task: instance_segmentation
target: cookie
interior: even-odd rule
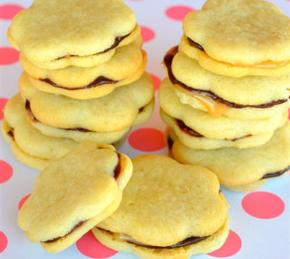
[[[60,2],[56,0],[49,1],[43,0],[35,0],[31,7],[19,13],[14,19],[8,31],[8,37],[12,45],[23,53],[26,58],[39,67],[47,69],[58,69],[70,66],[87,67],[95,66],[110,60],[118,47],[128,45],[140,36],[140,29],[137,25],[135,16],[132,10],[127,7],[121,0],[100,0],[96,1],[88,0],[63,0]]]
[[[139,80],[129,85],[117,89],[110,94],[101,98],[86,100],[78,100],[69,98],[61,95],[57,95],[41,92],[31,85],[25,74],[20,79],[20,90],[23,97],[26,101],[26,108],[37,121],[48,126],[61,129],[76,129],[84,131],[104,132],[120,131],[129,127],[133,124],[140,109],[141,109],[152,101],[154,94],[153,85],[151,80],[148,75],[144,74]]]
[[[172,48],[166,55],[164,59],[170,81],[174,84],[176,93],[182,103],[190,105],[194,108],[202,110],[210,113],[214,116],[223,116],[240,119],[260,119],[273,116],[278,112],[290,106],[289,95],[290,73],[282,77],[273,77],[249,76],[241,78],[235,78],[217,75],[206,70],[201,67],[196,60],[190,58],[183,53],[177,51],[177,48]]]
[[[189,258],[191,255],[210,252],[220,247],[226,239],[229,231],[227,210],[228,206],[223,194],[219,190],[219,182],[213,173],[203,167],[182,165],[168,157],[155,155],[139,156],[133,160],[133,175],[123,194],[123,198],[119,208],[114,214],[99,224],[93,230],[94,235],[105,245],[118,251],[133,252],[142,258]]]
[[[40,174],[37,178],[31,195],[19,211],[18,222],[19,227],[24,231],[26,236],[33,242],[38,242],[49,252],[55,253],[64,250],[73,244],[83,235],[101,221],[112,214],[118,207],[122,198],[122,192],[131,177],[132,171],[132,164],[130,159],[125,155],[116,151],[113,146],[107,145],[98,145],[91,143],[84,143],[59,160],[50,163]]]
[[[250,135],[243,138],[231,139],[233,140],[207,138],[196,132],[184,124],[184,122],[180,120],[175,119],[167,114],[161,109],[160,114],[162,119],[170,128],[182,143],[188,147],[194,149],[201,149],[206,150],[222,148],[226,147],[245,148],[260,146],[264,144],[272,138],[273,132],[267,132],[256,135]]]
[[[55,128],[47,126],[34,120],[30,117],[30,121],[33,126],[39,130],[42,134],[53,137],[68,138],[78,142],[91,141],[97,143],[115,144],[119,140],[124,138],[130,129],[129,127],[124,130],[104,133],[85,131],[77,130],[79,129],[73,130],[68,130]],[[144,123],[150,118],[153,112],[154,108],[154,101],[151,101],[149,104],[140,109],[134,122],[132,126]]]
[[[179,141],[175,142],[171,151],[175,159],[183,163],[198,165],[203,166],[213,171],[218,177],[221,184],[226,187],[234,190],[243,191],[252,190],[257,188],[265,181],[271,178],[279,176],[287,172],[290,168],[290,121],[285,126],[275,132],[275,133],[269,142],[262,146],[254,148],[244,149],[226,148],[215,150],[196,150],[188,148]]]
[[[143,74],[146,63],[146,53],[140,49],[139,45],[135,43],[117,49],[115,55],[107,62],[103,64],[89,68],[83,68],[70,66],[70,67],[58,70],[49,70],[41,69],[35,66],[22,55],[20,59],[24,69],[29,76],[28,78],[31,84],[38,89],[49,93],[62,94],[69,97],[77,99],[88,99],[97,98],[109,94],[117,87],[129,84],[139,79]]]
[[[65,138],[60,139],[56,138],[48,137],[42,134],[31,125],[28,121],[26,112],[22,98],[18,95],[10,99],[5,108],[4,115],[5,119],[2,125],[2,132],[5,139],[9,143],[14,154],[19,161],[33,168],[39,169],[43,169],[51,160],[58,159],[66,154],[71,150],[76,147],[78,143],[72,140]]]
[[[167,77],[161,85],[159,92],[159,100],[162,110],[175,119],[182,121],[188,128],[207,138],[214,139],[228,140],[233,141],[237,139],[245,138],[256,135],[272,132],[285,124],[288,118],[288,111],[287,106],[282,113],[279,113],[272,117],[266,119],[254,120],[242,120],[230,118],[224,116],[216,117],[211,116],[209,113],[194,109],[191,106],[181,103],[174,90],[174,87]]]
[[[261,0],[239,0],[235,1],[225,0],[209,0],[201,10],[193,12],[187,15],[184,21],[184,31],[185,35],[180,44],[180,50],[198,61],[201,66],[210,71],[215,73],[233,77],[242,77],[248,75],[279,76],[290,72],[290,41],[289,18],[279,9],[271,3]]]

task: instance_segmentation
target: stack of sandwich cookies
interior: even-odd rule
[[[246,159],[256,161],[260,153],[258,148],[262,149],[279,137],[279,132],[285,130],[290,104],[289,98],[290,70],[290,42],[289,19],[279,10],[270,3],[262,1],[239,0],[234,3],[230,1],[208,0],[200,11],[190,13],[184,20],[184,35],[178,47],[171,48],[165,56],[164,61],[168,76],[162,83],[159,94],[159,98],[161,109],[160,113],[162,118],[169,127],[169,134],[178,147],[173,154],[177,160],[188,163],[205,165],[200,157],[207,157],[210,153],[220,154],[219,167],[218,171],[222,171],[222,165],[228,166],[226,159],[222,159],[225,152],[241,153],[246,152],[252,154]],[[256,177],[243,181],[235,182],[234,187],[246,185],[258,181],[270,168],[260,171],[254,167]],[[221,183],[231,188],[231,174],[225,173]],[[289,165],[289,153],[290,147],[285,146],[285,154],[288,165],[276,170],[285,172]],[[243,172],[238,170],[233,178],[243,178]],[[274,149],[274,145],[269,145],[268,151]],[[216,167],[209,167],[212,171],[216,172]],[[200,156],[194,157],[200,151]],[[245,161],[246,165],[252,161]],[[290,137],[286,134],[285,139]]]
[[[48,252],[59,252],[65,249],[74,243],[84,234],[100,222],[112,214],[118,207],[122,198],[122,193],[130,178],[132,173],[132,164],[130,159],[126,155],[119,153],[110,145],[101,145],[85,143],[81,145],[59,160],[50,163],[41,173],[37,178],[36,182],[31,195],[22,207],[19,213],[18,223],[29,239],[35,242],[39,242]]]
[[[71,146],[84,141],[91,141],[97,143],[118,144],[126,135],[132,126],[147,121],[151,115],[154,107],[154,91],[151,79],[144,71],[147,60],[145,51],[141,49],[142,43],[140,29],[136,22],[134,14],[121,0],[95,1],[66,0],[61,2],[53,1],[38,0],[29,8],[19,13],[14,19],[8,31],[8,36],[14,47],[21,51],[20,59],[24,72],[19,80],[21,100],[17,97],[11,102],[3,130],[9,142],[13,144],[13,151],[18,154],[24,154],[26,158],[21,160],[30,166],[40,168],[48,161],[58,158],[69,150],[67,143],[59,152],[47,147],[53,142],[59,140],[60,145],[69,142]],[[28,129],[33,141],[41,142],[37,149],[19,144],[25,142],[23,133],[14,138],[7,134],[9,128],[17,128],[19,132],[24,124]],[[21,112],[21,123],[11,125],[11,118],[19,108]],[[45,156],[38,150],[46,150]],[[41,138],[46,141],[37,141]]]
[[[150,155],[133,158],[133,175],[123,194],[123,199],[117,211],[94,228],[93,232],[97,239],[107,246],[119,251],[133,252],[142,258],[176,258],[185,259],[197,254],[210,252],[222,246],[226,239],[229,231],[228,218],[228,205],[220,189],[218,178],[210,171],[200,166],[183,165],[170,158],[156,155]]]

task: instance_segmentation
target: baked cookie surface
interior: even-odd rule
[[[74,65],[82,62],[87,63],[97,63],[102,63],[110,59],[114,53],[117,47],[128,44],[136,39],[139,34],[139,29],[136,24],[136,20],[133,12],[120,0],[102,0],[98,1],[90,0],[72,0],[54,1],[36,0],[31,7],[19,13],[14,19],[8,31],[8,36],[12,45],[22,52],[28,59],[40,67],[47,68],[58,68],[70,65]],[[95,58],[95,62],[91,61]]]
[[[41,173],[37,178],[31,195],[27,200],[19,212],[18,223],[29,239],[36,242],[40,242],[45,249],[50,252],[58,252],[63,250],[70,246],[89,230],[102,220],[114,212],[120,203],[122,195],[122,191],[131,177],[132,171],[132,164],[130,159],[123,154],[119,153],[110,145],[98,145],[90,143],[84,143],[59,160],[50,163]]]
[[[50,93],[62,94],[69,97],[77,99],[90,99],[104,96],[110,93],[117,87],[132,83],[140,78],[143,74],[147,59],[146,54],[136,42],[129,45],[118,49],[117,48],[115,55],[108,61],[100,65],[88,68],[84,68],[72,66],[63,69],[53,70],[42,69],[35,66],[22,55],[20,60],[25,71],[29,76],[28,78],[31,84],[40,90]]]
[[[182,163],[195,164],[203,166],[213,171],[218,177],[222,185],[228,188],[234,189],[247,189],[247,186],[257,184],[261,181],[267,180],[268,178],[280,176],[289,170],[290,162],[290,124],[288,121],[285,126],[275,132],[273,136],[269,142],[262,146],[253,148],[246,149],[224,148],[216,150],[196,150],[188,148],[179,141],[175,141],[172,149],[172,153],[175,158]]]
[[[25,74],[20,78],[20,90],[21,94],[26,101],[26,107],[32,114],[35,119],[45,125],[56,128],[65,129],[77,129],[88,130],[98,132],[106,132],[119,131],[129,127],[133,124],[140,109],[146,106],[153,100],[154,94],[153,85],[151,80],[148,75],[144,75],[137,81],[129,85],[117,89],[109,95],[100,98],[85,100],[79,100],[73,99],[60,95],[51,94],[39,91],[31,85]]]
[[[139,156],[133,160],[134,173],[124,193],[122,203],[115,213],[97,226],[93,231],[100,241],[109,246],[119,250],[135,252],[142,258],[178,258],[187,258],[191,255],[199,253],[206,253],[213,250],[222,245],[227,236],[228,230],[227,202],[219,191],[219,183],[211,172],[201,167],[182,165],[170,158],[156,155]]]
[[[208,70],[221,74],[227,74],[231,76],[260,75],[277,75],[286,73],[290,71],[290,40],[289,17],[285,16],[278,8],[271,3],[265,1],[255,0],[249,0],[227,1],[229,0],[213,1],[209,0],[200,11],[190,13],[184,20],[184,28],[185,36],[181,44],[181,50],[193,58],[197,59],[201,65]]]
[[[193,109],[192,106],[186,104],[182,104],[174,91],[174,87],[167,77],[163,82],[160,88],[159,95],[159,100],[162,110],[172,117],[181,121],[188,127],[205,137],[213,139],[231,140],[239,138],[243,138],[250,135],[255,135],[273,132],[275,130],[285,124],[288,118],[288,109],[286,106],[282,112],[281,112],[272,117],[258,120],[243,120],[225,117],[226,116],[214,117],[208,113],[197,109]]]

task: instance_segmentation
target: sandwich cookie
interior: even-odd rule
[[[71,150],[76,147],[78,143],[67,138],[61,138],[63,139],[48,137],[42,134],[29,123],[23,100],[19,95],[17,95],[10,99],[5,107],[4,114],[5,119],[2,125],[2,132],[5,139],[11,146],[12,151],[18,160],[30,167],[41,170],[52,160],[58,159],[66,154]]]
[[[270,134],[275,130],[279,128],[285,124],[288,118],[288,108],[286,107],[283,112],[279,113],[272,117],[258,120],[242,120],[230,118],[224,116],[216,117],[211,116],[209,113],[193,108],[186,104],[182,104],[176,94],[175,95],[174,87],[169,79],[165,79],[160,88],[159,93],[159,100],[161,108],[166,114],[185,125],[193,132],[195,132],[201,136],[206,138],[213,139],[235,141],[261,134]],[[266,137],[265,142],[268,141]]]
[[[233,77],[241,77],[249,75],[274,76],[281,76],[290,72],[290,42],[289,17],[283,14],[274,4],[261,0],[239,0],[235,1],[225,0],[208,0],[200,11],[192,12],[185,17],[184,24],[184,36],[180,44],[180,50],[192,58],[197,60],[200,65],[207,70],[222,75]]]
[[[36,121],[50,127],[69,130],[75,130],[99,132],[104,132],[120,131],[132,126],[140,109],[146,106],[153,100],[154,96],[153,84],[149,76],[145,74],[137,81],[129,85],[117,89],[110,94],[101,98],[85,100],[79,100],[73,99],[60,95],[51,94],[40,91],[31,85],[25,73],[20,79],[20,91],[26,103],[26,108]]]
[[[136,40],[140,35],[140,29],[137,25],[135,16],[132,10],[128,7],[120,0],[64,0],[60,1],[54,0],[49,1],[43,0],[35,0],[31,7],[19,13],[14,19],[8,31],[8,37],[12,45],[23,53],[25,57],[38,67],[46,69],[58,69],[70,66],[87,67],[91,67],[105,62],[112,58],[117,48],[123,46],[127,45]]]
[[[146,61],[146,53],[140,49],[139,45],[135,43],[117,49],[115,55],[107,62],[90,68],[70,67],[58,70],[49,70],[41,69],[35,66],[22,55],[20,60],[24,69],[29,76],[28,79],[32,85],[42,91],[50,93],[61,94],[76,99],[88,99],[97,98],[109,94],[117,87],[129,84],[139,79],[144,72]]]
[[[239,78],[228,77],[217,75],[206,70],[201,67],[196,60],[190,58],[183,53],[178,51],[177,46],[168,51],[164,59],[170,81],[174,86],[175,91],[182,103],[190,105],[194,108],[208,112],[213,116],[224,116],[237,119],[258,119],[269,118],[284,109],[290,106],[289,97],[290,93],[289,89],[290,79],[290,73],[281,77],[272,77],[250,76]]]
[[[251,191],[257,188],[267,180],[285,174],[290,168],[290,121],[285,126],[275,132],[271,140],[264,145],[259,147],[246,149],[225,148],[211,151],[190,149],[179,141],[175,141],[171,151],[174,158],[183,163],[203,166],[213,171],[218,177],[221,184],[226,187],[238,191]]]
[[[130,127],[120,131],[115,131],[103,133],[99,132],[88,131],[80,129],[62,129],[50,127],[35,120],[30,114],[29,118],[31,124],[43,134],[47,136],[62,138],[66,138],[74,140],[78,142],[91,141],[96,143],[100,143],[113,144],[115,147],[119,141],[125,138],[131,127],[144,123],[149,120],[154,110],[154,100],[147,105],[139,109],[137,116],[134,122]]]
[[[132,173],[132,164],[130,159],[126,155],[119,153],[110,145],[98,145],[90,143],[82,144],[62,158],[49,164],[40,174],[37,178],[31,195],[27,200],[20,210],[18,218],[18,225],[24,231],[26,236],[33,242],[38,242],[49,252],[54,253],[62,251],[70,246],[97,224],[112,214],[118,207],[122,198],[122,192],[130,178]]]
[[[190,148],[195,149],[201,149],[205,150],[216,149],[225,147],[246,148],[260,146],[264,144],[272,138],[273,132],[268,132],[255,135],[248,135],[244,137],[233,139],[220,139],[208,138],[200,134],[189,127],[181,120],[176,119],[172,117],[167,114],[161,109],[160,111],[160,115],[162,119],[168,126],[173,134],[185,145]]]
[[[155,155],[139,156],[133,160],[134,171],[131,179],[123,194],[123,198],[120,206],[114,214],[96,226],[93,230],[94,235],[105,245],[118,251],[133,252],[142,258],[188,258],[192,255],[203,253],[208,253],[220,247],[225,241],[229,232],[228,217],[228,205],[220,189],[219,183],[215,175],[204,167],[183,165],[168,157]]]

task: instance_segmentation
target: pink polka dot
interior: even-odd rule
[[[0,5],[0,19],[9,20],[13,19],[14,16],[24,8],[20,6],[15,4],[2,4],[4,5]]]
[[[13,168],[6,162],[2,160],[0,160],[0,184],[1,184],[7,181],[12,177],[13,173]]]
[[[18,204],[18,209],[21,209],[24,204],[26,201],[30,196],[30,194],[25,195],[23,198],[22,198]]]
[[[150,75],[152,80],[153,80],[154,88],[156,90],[158,90],[160,85],[161,81],[159,77],[153,74]]]
[[[129,143],[132,147],[141,151],[149,152],[156,151],[160,150],[166,146],[165,137],[163,133],[160,130],[152,128],[142,128],[134,131],[130,134],[128,139]]]
[[[8,100],[7,98],[0,98],[0,119],[1,121],[4,117],[4,113],[3,112],[6,104]]]
[[[0,232],[0,253],[2,253],[7,247],[8,243],[8,239],[6,235],[1,231]]]
[[[242,202],[242,206],[245,211],[250,215],[257,218],[262,219],[269,219],[277,217],[282,214],[285,208],[285,204],[284,203],[280,197],[272,193],[266,192],[254,192],[248,194],[243,198]]]
[[[152,40],[155,36],[155,32],[151,29],[147,27],[143,26],[141,28],[141,34],[144,42],[148,42]]]
[[[192,7],[186,6],[178,5],[176,6],[172,6],[167,9],[166,10],[165,12],[167,17],[169,17],[171,19],[179,21],[183,21],[183,20],[188,13],[194,10]]]
[[[242,244],[242,242],[238,234],[231,230],[227,239],[223,246],[217,250],[209,254],[210,256],[215,257],[228,257],[237,254],[241,248]]]
[[[1,47],[0,50],[0,65],[6,65],[13,64],[17,62],[18,62],[19,58],[19,52],[16,50],[12,48],[8,47]]]
[[[77,248],[80,252],[82,254],[88,257],[93,258],[107,258],[117,254],[117,251],[115,251],[102,245],[94,236],[91,231],[87,232],[83,237],[78,240],[76,244]]]

